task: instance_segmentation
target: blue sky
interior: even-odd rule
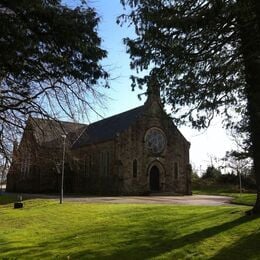
[[[140,90],[132,91],[130,86],[131,82],[129,78],[133,71],[130,70],[129,63],[130,61],[129,56],[126,52],[126,48],[123,44],[123,38],[128,36],[134,36],[134,29],[127,26],[121,27],[116,24],[116,18],[124,11],[119,0],[90,0],[90,5],[96,9],[99,16],[102,18],[98,30],[98,32],[102,39],[102,48],[108,51],[108,57],[102,61],[105,68],[109,72],[111,77],[110,84],[111,88],[103,92],[110,98],[106,102],[107,109],[101,109],[100,113],[106,117],[142,105],[145,99],[141,101],[137,98],[138,93],[145,92]],[[65,0],[67,5],[72,6],[79,2],[75,0]],[[94,113],[90,118],[95,121],[99,119]]]
[[[91,6],[96,8],[97,12],[101,17],[101,22],[98,29],[99,33],[103,40],[102,47],[108,51],[108,56],[103,62],[104,65],[109,72],[112,79],[110,83],[111,89],[105,90],[105,94],[110,98],[105,103],[106,109],[100,108],[98,112],[106,117],[125,111],[143,104],[145,100],[145,96],[141,101],[137,98],[137,94],[143,92],[139,90],[132,92],[130,86],[131,82],[129,78],[135,71],[131,71],[129,66],[130,60],[128,54],[126,54],[126,48],[123,44],[123,38],[134,36],[134,29],[126,26],[121,27],[116,24],[116,18],[124,11],[120,3],[120,0],[93,0],[89,2]],[[218,118],[213,121],[211,126],[209,129],[199,132],[187,127],[181,127],[180,130],[191,143],[190,155],[192,164],[199,170],[205,170],[210,163],[212,157],[220,158],[224,156],[226,151],[231,149],[233,144],[226,132],[221,126],[221,119]],[[80,1],[72,0],[63,0],[70,6],[74,6]],[[99,119],[94,113],[90,117],[93,122]]]

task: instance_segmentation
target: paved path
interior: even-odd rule
[[[72,201],[87,203],[114,203],[118,204],[131,203],[136,204],[134,203],[141,204],[172,204],[195,205],[205,205],[212,206],[230,204],[232,198],[225,196],[221,196],[199,195],[194,195],[192,196],[126,196],[104,197],[71,197],[65,198],[65,200]]]
[[[74,195],[70,196],[66,195],[64,198],[65,201],[72,201],[84,203],[101,203],[130,204],[130,203],[137,204],[171,204],[194,205],[204,205],[208,206],[227,205],[231,203],[232,198],[227,196],[200,195],[184,196],[173,196],[169,195],[165,196],[158,195],[150,196],[78,196]],[[23,198],[42,198],[59,199],[59,196],[52,195],[34,194],[23,194]]]

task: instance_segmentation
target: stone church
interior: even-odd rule
[[[158,192],[163,192],[185,194],[191,194],[191,167],[189,161],[189,152],[190,144],[179,131],[165,111],[161,102],[159,90],[150,85],[147,92],[148,97],[144,105],[88,125],[76,123],[48,120],[29,117],[20,144],[14,144],[13,157],[7,180],[7,192],[30,192],[34,193],[45,192],[59,192],[61,181],[61,173],[63,152],[65,148],[64,167],[64,187],[65,193],[103,194],[121,195],[119,194],[142,195]]]

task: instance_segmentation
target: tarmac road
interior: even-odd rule
[[[191,205],[200,205],[211,206],[226,205],[230,205],[232,198],[227,196],[202,195],[183,196],[163,195],[138,196],[100,196],[64,195],[64,201],[78,202],[85,203],[104,203],[127,204],[168,204]],[[59,195],[34,194],[20,194],[25,198],[40,198],[59,199]]]
[[[232,198],[227,196],[219,196],[203,195],[181,196],[166,196],[155,195],[151,196],[125,196],[103,197],[66,197],[65,200],[69,201],[73,201],[89,203],[108,203],[125,204],[123,203],[130,204],[171,204],[194,205],[204,205],[209,206],[226,205],[231,203]]]

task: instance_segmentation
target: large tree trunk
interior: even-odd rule
[[[256,180],[257,190],[257,197],[255,205],[253,209],[254,214],[255,213],[260,213],[260,62],[254,62],[256,63],[252,64],[251,71],[255,73],[253,77],[250,79],[255,80],[255,84],[250,84],[248,87],[248,109],[250,120],[250,126],[252,145],[252,150],[254,166],[254,171]]]
[[[256,11],[259,7],[258,0],[238,0],[240,15],[238,19],[240,32],[241,36],[241,47],[244,60],[246,79],[247,86],[246,88],[246,92],[248,104],[249,123],[249,127],[251,136],[253,160],[254,164],[254,169],[257,187],[257,197],[255,205],[252,211],[254,213],[260,213],[260,30],[258,21],[259,15]]]

